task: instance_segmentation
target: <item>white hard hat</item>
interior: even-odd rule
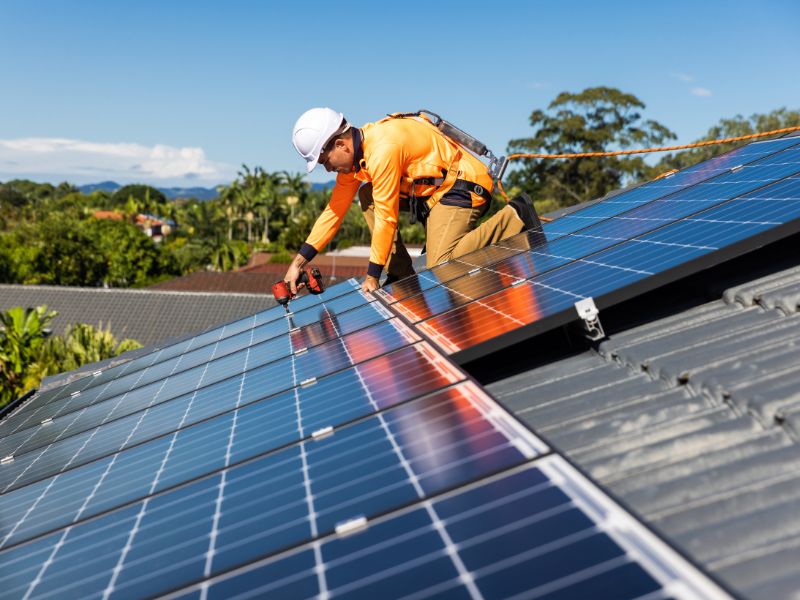
[[[312,108],[301,115],[294,126],[292,137],[293,145],[298,152],[307,162],[306,166],[309,173],[314,169],[317,164],[323,147],[340,128],[344,120],[343,114],[328,108]]]

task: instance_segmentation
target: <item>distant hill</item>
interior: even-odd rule
[[[218,194],[215,188],[194,187],[186,188],[173,187],[171,188],[156,188],[160,191],[169,199],[184,198],[195,198],[199,200],[209,200],[217,198]],[[112,193],[122,187],[122,185],[112,181],[105,181],[97,183],[89,184],[77,187],[83,194],[88,194],[99,190]],[[334,186],[335,180],[323,183],[311,183],[312,190],[322,191],[329,190]]]
[[[195,198],[199,200],[208,200],[216,198],[218,194],[215,188],[194,187],[190,188],[183,188],[174,187],[170,188],[156,188],[160,191],[169,199],[184,198]],[[83,185],[77,188],[86,195],[99,190],[112,193],[123,186],[113,181],[105,181],[99,183]]]

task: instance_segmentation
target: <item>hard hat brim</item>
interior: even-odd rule
[[[311,159],[307,161],[306,165],[307,173],[311,173],[317,165],[318,163],[318,156],[317,158]]]

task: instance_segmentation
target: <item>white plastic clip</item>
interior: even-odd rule
[[[467,274],[469,275],[473,275],[478,273],[481,271],[480,267],[476,267],[470,270],[469,270]]]
[[[580,301],[575,303],[575,307],[579,317],[583,321],[583,325],[588,338],[593,341],[597,341],[606,337],[599,319],[599,312],[591,296]]]
[[[80,395],[80,390],[73,392],[70,395],[70,397],[75,397]]]
[[[743,164],[739,164],[730,168],[730,172],[734,172],[738,171],[742,169],[744,165]]]
[[[13,455],[9,455],[4,457],[0,460],[0,465],[6,465],[11,463],[15,460]]]
[[[520,285],[526,282],[526,279],[518,279],[514,281],[511,283],[511,287]]]
[[[367,527],[367,518],[363,516],[343,522],[337,525],[335,529],[336,534],[342,536],[346,536],[354,533]]]
[[[53,418],[51,417],[45,418],[47,419],[42,420],[40,424],[43,425],[47,425],[52,423],[53,422]]]
[[[289,333],[292,333],[300,330],[300,327],[298,326],[296,326],[289,329]]]
[[[301,387],[307,387],[316,383],[317,380],[316,377],[311,377],[311,378],[301,381],[300,384]]]
[[[99,370],[92,373],[93,377],[96,377],[101,375],[102,373],[103,372]]]
[[[311,436],[314,440],[322,439],[329,436],[333,434],[334,430],[333,426],[328,426],[317,430],[312,433]]]
[[[308,352],[308,348],[306,347],[304,347],[299,349],[294,353],[296,357],[297,356],[304,354]]]

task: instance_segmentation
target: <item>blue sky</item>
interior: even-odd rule
[[[213,185],[231,180],[241,164],[300,173],[304,165],[290,144],[293,121],[307,108],[327,105],[342,111],[355,124],[376,120],[388,112],[430,108],[483,140],[499,154],[510,139],[529,134],[528,116],[535,108],[544,108],[560,92],[607,84],[636,95],[648,105],[643,116],[659,121],[677,133],[679,143],[692,142],[722,117],[768,111],[783,106],[799,110],[800,4],[797,0],[632,2],[446,1],[392,3],[350,2],[187,1],[2,0],[0,8],[0,181],[20,177],[53,182],[140,181],[157,185]],[[309,180],[326,182],[331,177],[319,170]]]

